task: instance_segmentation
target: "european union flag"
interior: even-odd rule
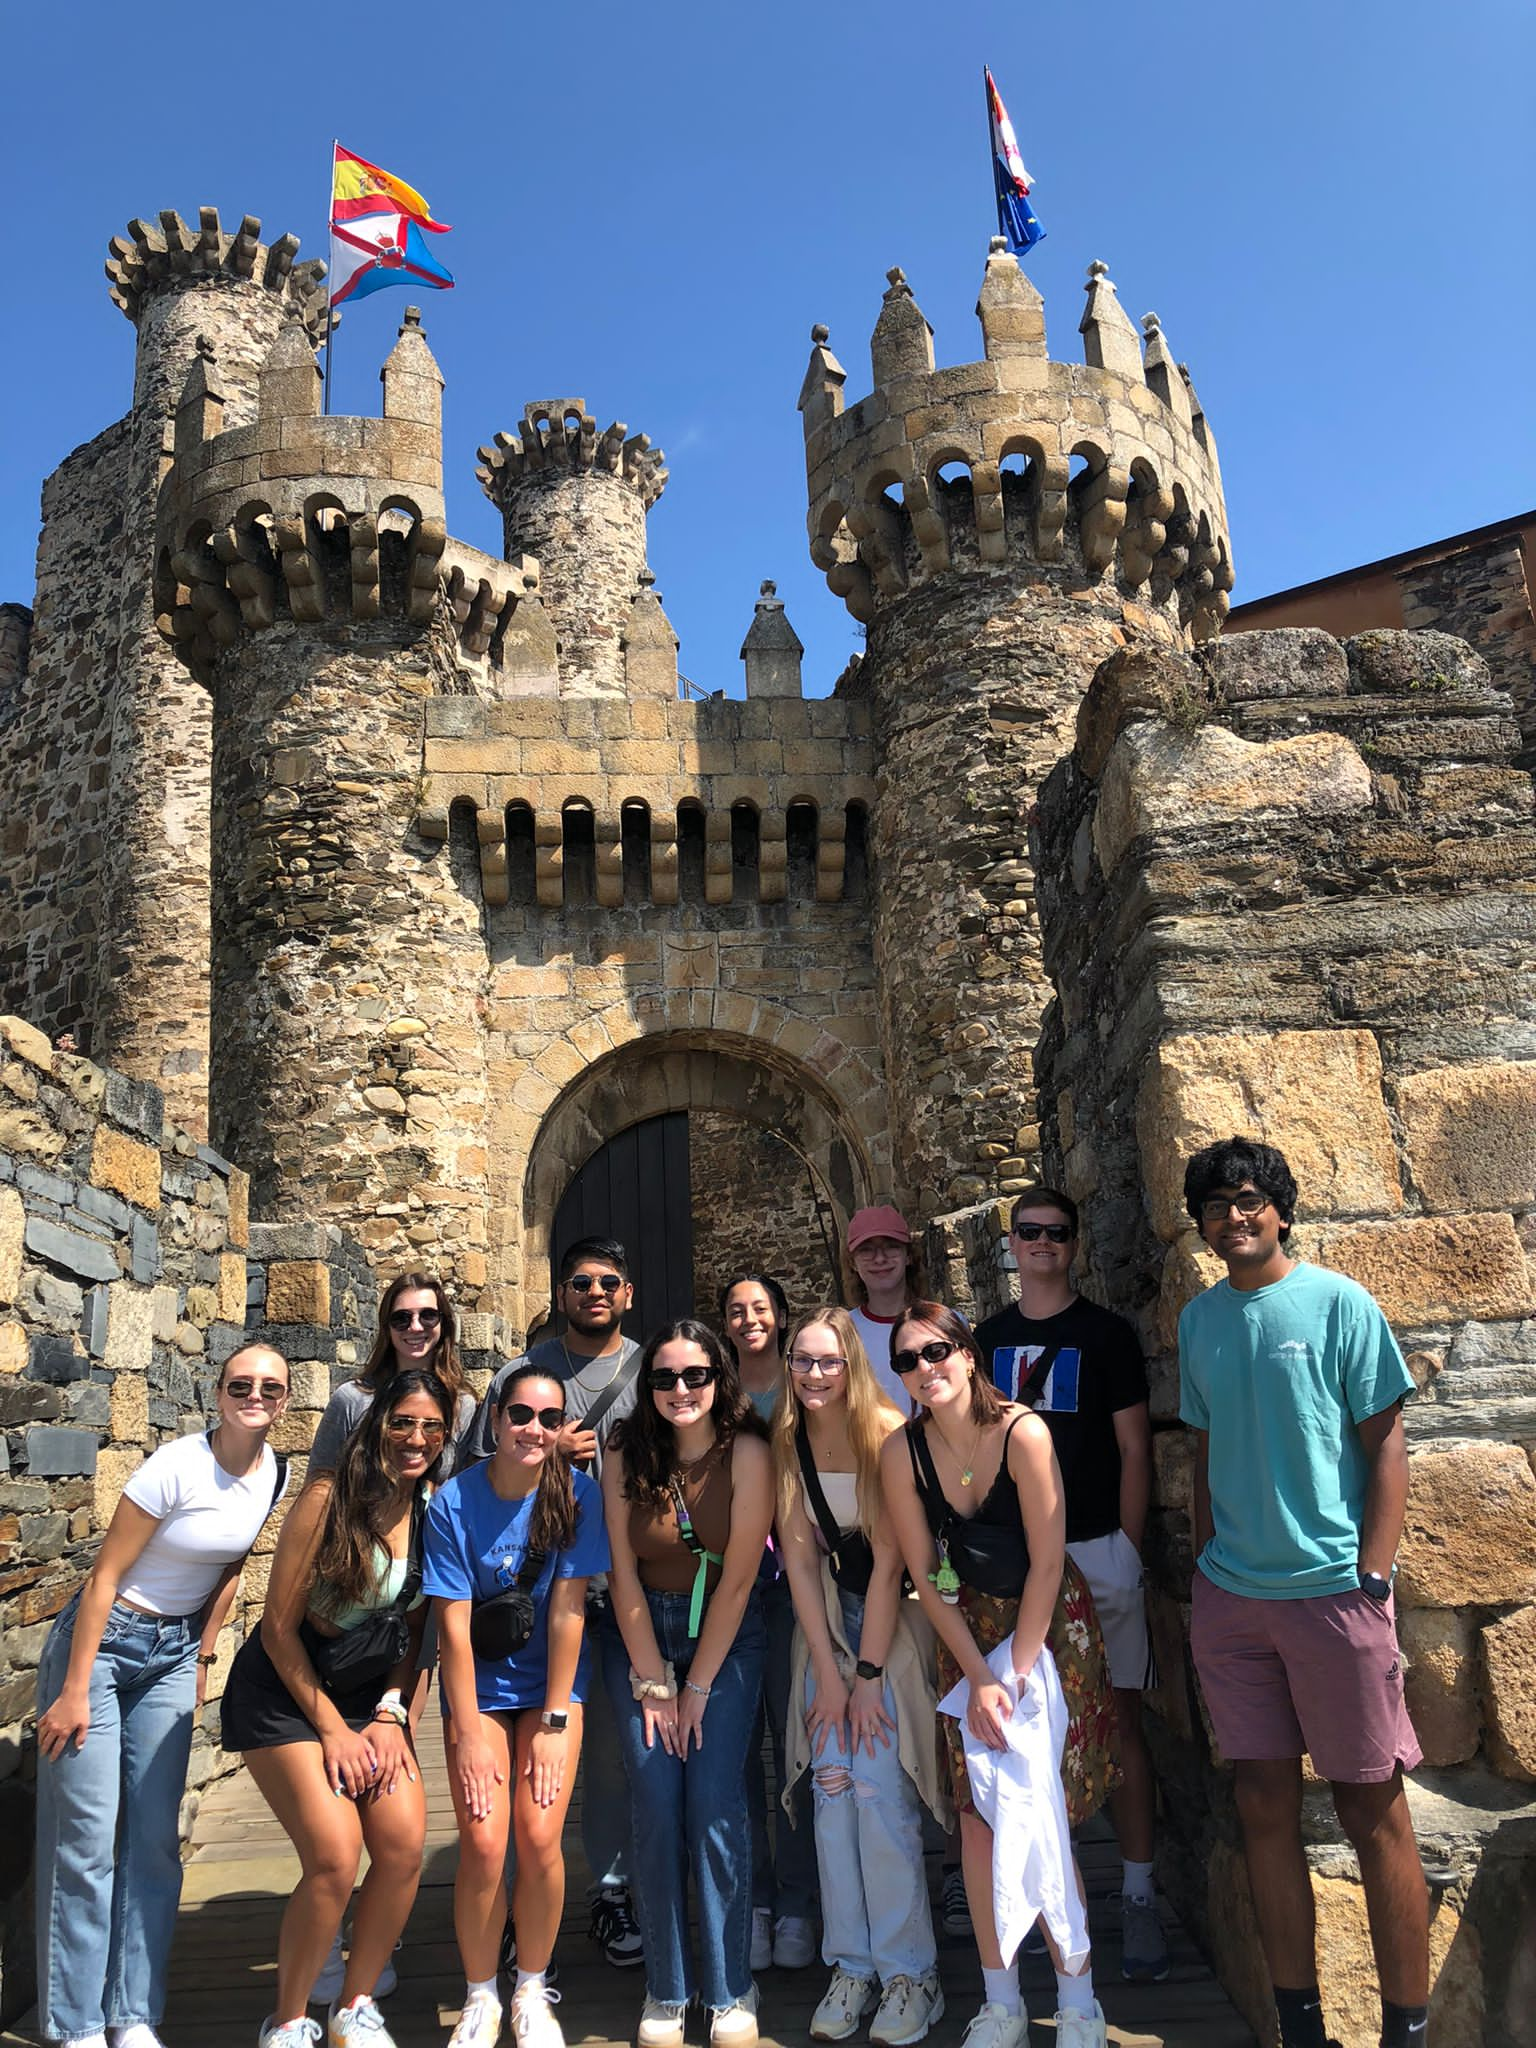
[[[1031,180],[1025,168],[1009,118],[989,69],[984,72],[997,197],[999,227],[1014,254],[1023,255],[1046,235],[1029,201]]]

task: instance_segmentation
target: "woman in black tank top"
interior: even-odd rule
[[[919,1598],[938,1635],[938,1696],[964,1678],[971,1686],[965,1724],[975,1739],[1001,1752],[1012,1701],[986,1660],[1009,1637],[1015,1674],[1026,1677],[1045,1647],[1055,1661],[1070,1719],[1062,1764],[1066,1811],[1074,1826],[1104,1802],[1116,1774],[1114,1701],[1100,1634],[1088,1589],[1066,1555],[1063,1491],[1049,1433],[1038,1417],[1003,1401],[990,1382],[968,1324],[942,1304],[918,1302],[905,1311],[892,1332],[892,1359],[917,1407],[913,1418],[882,1452],[882,1479],[888,1511]],[[962,1861],[972,1921],[987,1985],[987,2000],[968,2033],[969,2048],[1020,2048],[1028,2035],[1014,1974],[1003,1965],[992,1901],[992,1832],[977,1810],[968,1780],[960,1722],[941,1715],[939,1738],[960,1820]],[[1082,2034],[1083,2015],[1073,2012],[1063,2032],[1065,2039],[1104,2042],[1103,2021],[1095,2006],[1094,2033]],[[1074,1998],[1081,1979],[1062,1979],[1062,1999]]]

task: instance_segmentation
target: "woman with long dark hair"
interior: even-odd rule
[[[559,1448],[566,1404],[561,1383],[531,1365],[515,1367],[499,1387],[493,1417],[495,1453],[450,1481],[428,1509],[425,1589],[434,1599],[441,1632],[445,1742],[460,1843],[454,1895],[455,1930],[466,1975],[466,1998],[448,2048],[496,2048],[503,2014],[497,1983],[498,1952],[508,1916],[504,1873],[509,1832],[516,1843],[516,1876],[511,1915],[518,1964],[510,2020],[519,2048],[565,2048],[546,1977],[566,1893],[562,1832],[579,1761],[590,1662],[584,1635],[587,1582],[608,1567],[609,1549],[598,1486]]]
[[[753,1846],[753,1902],[751,1964],[754,1973],[772,1967],[802,1969],[814,1960],[817,1874],[808,1783],[799,1784],[790,1814],[784,1811],[786,1726],[790,1710],[790,1668],[795,1626],[794,1610],[779,1551],[770,1544],[759,1581],[766,1635],[763,1699],[748,1766],[748,1794]],[[728,1277],[719,1297],[719,1320],[735,1357],[744,1393],[769,1428],[782,1408],[786,1387],[784,1356],[790,1313],[785,1291],[776,1276],[744,1268]],[[766,1773],[758,1762],[765,1726],[770,1739],[772,1766]]]
[[[773,1511],[771,1464],[760,1419],[742,1393],[734,1357],[706,1324],[684,1317],[654,1334],[642,1359],[640,1402],[611,1434],[601,1476],[611,1549],[611,1621],[603,1638],[604,1677],[619,1720],[632,1806],[634,1889],[645,1947],[646,1995],[637,2048],[682,2048],[684,2012],[696,1989],[710,2013],[713,2048],[751,2048],[758,2035],[750,1962],[751,1868],[744,1772],[762,1686],[763,1628],[757,1582]],[[689,1866],[697,1891],[701,1959],[694,1969],[688,1926]]]
[[[265,1346],[247,1346],[230,1357],[218,1379],[216,1425],[161,1445],[128,1479],[87,1579],[52,1625],[38,1665],[37,1876],[38,2005],[45,2036],[75,2048],[158,2048],[168,1961],[181,1887],[178,1826],[195,1716],[244,1559],[286,1483],[266,1439],[288,1401],[289,1371],[281,1355]]]
[[[457,1448],[475,1414],[476,1403],[458,1357],[456,1317],[451,1298],[440,1280],[421,1271],[398,1275],[385,1290],[379,1304],[376,1335],[368,1357],[358,1374],[334,1391],[322,1415],[309,1454],[308,1481],[335,1471],[345,1444],[377,1393],[398,1371],[423,1370],[432,1372],[454,1397],[455,1415],[438,1474],[439,1482],[457,1470]]]
[[[328,2019],[331,2048],[394,2048],[371,1994],[407,1919],[416,1892],[425,1833],[425,1802],[405,1705],[414,1682],[425,1611],[421,1590],[424,1507],[455,1414],[452,1394],[433,1372],[410,1368],[389,1376],[345,1446],[332,1483],[307,1487],[285,1519],[274,1560],[264,1618],[237,1655],[223,1699],[222,1747],[238,1752],[298,1852],[303,1874],[285,1910],[279,1936],[276,2010],[260,2031],[261,2048],[306,2048],[321,2032],[305,2010],[351,1895],[365,1846],[370,1868],[358,1895],[343,1985]]]
[[[1106,1799],[1115,1775],[1116,1716],[1103,1645],[1087,1586],[1066,1553],[1063,1493],[1050,1435],[1039,1418],[996,1393],[966,1320],[942,1304],[918,1300],[902,1311],[891,1330],[891,1364],[917,1405],[912,1420],[883,1446],[880,1469],[888,1510],[921,1604],[938,1637],[938,1690],[941,1699],[966,1681],[965,1731],[977,1747],[999,1755],[1008,1747],[1006,1724],[1024,1708],[1023,1691],[1039,1664],[1048,1702],[1055,1679],[1064,1702],[1065,1740],[1058,1773],[1053,1759],[1031,1819],[1041,1838],[1066,1852],[1067,1828],[1087,1818]],[[992,1830],[978,1808],[959,1719],[946,1712],[939,1719],[953,1800],[960,1816],[962,1868],[985,1984],[985,2001],[966,2031],[970,2048],[1020,2048],[1029,2035],[1012,1951],[1006,1966],[998,1930]],[[1062,2048],[1106,2048],[1105,2020],[1094,1994],[1084,1927],[1081,1967],[1072,1971],[1049,1924],[1045,1934],[1057,1974],[1056,2037]],[[1032,1844],[1011,1841],[1005,1855],[1010,1870],[1024,1871]],[[1082,1882],[1073,1864],[1053,1897]]]

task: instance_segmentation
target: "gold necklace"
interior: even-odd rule
[[[944,1443],[944,1447],[959,1470],[961,1487],[969,1488],[973,1482],[974,1472],[974,1458],[979,1449],[985,1433],[985,1425],[978,1425],[976,1438],[972,1448],[971,1460],[961,1468],[958,1455],[941,1436],[940,1441]]]
[[[560,1341],[570,1379],[580,1385],[583,1392],[589,1394],[600,1394],[614,1383],[624,1363],[624,1355],[622,1341],[614,1369],[601,1385],[594,1387],[581,1378],[582,1368],[575,1367],[566,1341],[562,1335]],[[594,1359],[586,1362],[595,1363]]]

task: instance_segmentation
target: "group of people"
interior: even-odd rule
[[[980,1327],[924,1294],[911,1230],[890,1205],[857,1212],[845,1239],[849,1308],[827,1303],[794,1316],[774,1276],[743,1271],[722,1290],[718,1322],[671,1320],[640,1347],[622,1331],[634,1294],[624,1247],[596,1238],[563,1248],[555,1303],[562,1331],[501,1368],[478,1403],[464,1382],[450,1297],[432,1275],[402,1274],[383,1294],[378,1339],[361,1373],[334,1393],[278,1539],[264,1614],[227,1674],[221,1728],[295,1845],[302,1872],[279,1931],[276,2000],[260,2048],[392,2048],[382,2009],[419,1880],[427,1819],[415,1734],[434,1668],[459,1842],[453,1920],[467,1985],[449,2048],[496,2048],[506,2018],[520,2048],[563,2048],[551,1959],[565,1901],[564,1822],[579,1772],[593,1934],[611,1963],[645,1972],[637,2048],[681,2048],[689,2004],[704,2006],[712,2048],[753,2048],[761,1970],[809,1966],[819,1950],[832,1975],[809,2027],[815,2040],[917,2044],[945,2012],[923,1844],[953,1829],[959,1854],[940,1882],[942,1925],[974,1936],[984,1985],[967,2048],[1023,2048],[1020,1946],[1042,1940],[1056,1973],[1056,2037],[1064,2048],[1105,2048],[1072,1828],[1108,1800],[1123,1857],[1122,1973],[1157,1980],[1169,1963],[1152,1884],[1154,1793],[1140,1695],[1154,1681],[1140,1574],[1152,1466],[1146,1373],[1130,1326],[1074,1291],[1078,1212],[1062,1192],[1035,1186],[1015,1198],[1009,1231],[1019,1297]],[[1187,1206],[1228,1272],[1180,1320],[1183,1418],[1195,1432],[1193,1649],[1221,1755],[1234,1764],[1254,1899],[1286,2048],[1326,2048],[1298,1817],[1302,1754],[1309,1750],[1359,1854],[1382,1982],[1385,2048],[1421,2048],[1427,1995],[1427,1906],[1401,1779],[1419,1756],[1404,1709],[1389,1582],[1407,1494],[1400,1408],[1411,1383],[1380,1310],[1360,1288],[1285,1253],[1298,1192],[1274,1149],[1238,1139],[1189,1160]],[[284,1359],[249,1345],[222,1368],[215,1427],[162,1447],[131,1477],[88,1579],[53,1627],[39,1670],[38,1978],[44,2031],[67,2048],[156,2048],[180,1877],[176,1826],[193,1721],[243,1561],[289,1479],[265,1440],[289,1398]]]

